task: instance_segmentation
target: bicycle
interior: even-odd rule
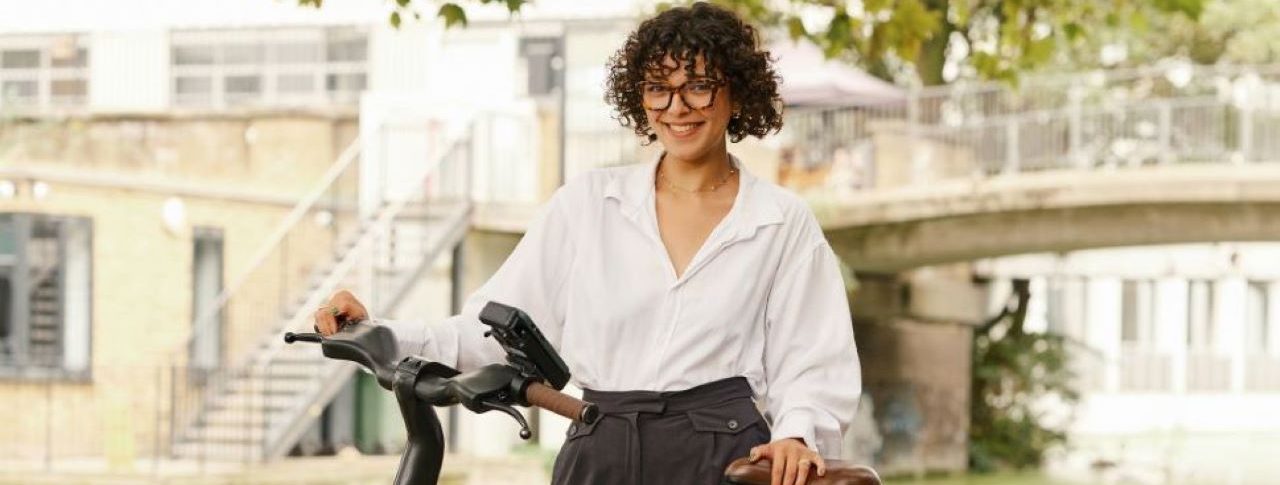
[[[519,436],[524,440],[531,437],[527,421],[513,406],[537,406],[582,424],[591,424],[602,417],[596,406],[560,392],[571,377],[567,367],[528,316],[521,310],[491,301],[480,313],[480,321],[490,327],[485,335],[495,338],[507,353],[507,363],[495,363],[464,373],[445,365],[410,355],[396,363],[397,346],[394,334],[388,328],[360,323],[346,324],[339,332],[327,337],[316,333],[286,333],[283,338],[288,345],[298,341],[319,343],[325,357],[354,362],[371,371],[379,385],[395,394],[407,430],[407,440],[393,484],[398,485],[433,485],[438,483],[444,452],[444,440],[441,424],[433,407],[460,405],[476,413],[499,411],[512,417],[520,426]],[[870,468],[829,461],[827,476],[810,478],[809,485],[880,485],[880,480]],[[723,483],[735,485],[769,485],[769,463],[762,460],[754,464],[742,457],[727,467]]]

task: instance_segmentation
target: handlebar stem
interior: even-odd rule
[[[407,431],[407,444],[401,458],[399,469],[394,481],[395,485],[434,484],[438,482],[444,451],[444,441],[441,425],[433,406],[420,399],[415,392],[415,386],[422,374],[425,361],[410,358],[402,361],[397,367],[392,385]]]

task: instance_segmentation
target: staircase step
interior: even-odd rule
[[[294,367],[305,368],[313,371],[324,365],[326,360],[320,347],[315,345],[309,346],[299,346],[289,347],[272,356],[269,362],[263,362],[268,370],[274,370],[285,367]]]
[[[325,381],[325,374],[341,371],[345,377],[349,368],[334,365],[314,346],[279,346],[279,334],[263,339],[255,350],[256,362],[243,372],[224,372],[222,381],[212,388],[194,422],[177,432],[178,439],[172,451],[178,457],[245,462],[261,460],[264,452],[263,443],[269,440],[288,447],[304,429],[305,418],[324,404],[320,399],[335,392],[332,379]],[[361,219],[356,227],[341,233],[328,251],[322,251],[316,263],[307,269],[296,292],[288,295],[282,308],[267,309],[268,313],[280,313],[281,322],[288,322],[296,313],[311,310],[303,307],[327,279],[332,276],[341,258],[347,256],[362,238],[392,253],[380,253],[381,263],[373,265],[379,275],[395,275],[393,286],[413,275],[422,264],[432,264],[423,260],[424,252],[445,243],[444,238],[467,226],[467,219],[458,217],[469,210],[469,203],[441,202],[432,200],[428,203],[410,202],[401,208],[387,200],[369,217]]]
[[[174,456],[190,459],[203,459],[211,461],[258,461],[262,453],[260,444],[249,446],[241,444],[215,444],[195,442],[174,444],[172,451]]]
[[[258,380],[238,380],[228,383],[226,390],[232,393],[253,393],[274,396],[294,396],[299,395],[314,387],[314,382],[310,379],[271,379],[270,381]]]
[[[294,408],[300,401],[300,394],[279,395],[269,394],[238,392],[232,392],[217,396],[208,406],[208,410],[227,410],[231,412],[238,410],[242,412],[257,412],[263,410],[279,412]]]
[[[260,410],[249,411],[244,409],[232,409],[224,408],[205,412],[201,417],[198,425],[209,426],[226,426],[255,427],[260,428],[268,424],[281,422],[290,415],[283,409],[266,411]]]
[[[280,379],[306,379],[308,380],[320,377],[323,362],[317,361],[281,361],[277,360],[266,367],[260,376],[264,377],[268,377],[273,380]]]
[[[50,344],[57,343],[59,339],[59,333],[55,330],[44,328],[40,329],[32,328],[29,335],[29,340],[33,343],[48,343]]]
[[[183,441],[194,442],[225,444],[256,445],[261,443],[267,431],[264,427],[245,425],[241,426],[219,425],[197,425],[189,429]]]

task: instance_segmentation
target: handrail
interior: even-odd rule
[[[172,355],[179,355],[189,349],[197,337],[198,329],[209,328],[208,323],[222,313],[230,300],[249,279],[256,269],[263,265],[276,248],[280,247],[285,238],[289,233],[315,205],[340,176],[357,160],[360,152],[360,140],[357,136],[343,151],[315,185],[286,216],[258,250],[245,269],[228,285],[224,287],[208,310],[193,320],[191,335],[177,348],[172,350]]]
[[[380,212],[367,230],[361,233],[353,248],[359,248],[370,240],[377,230],[393,221],[395,217],[412,200],[410,195],[401,195],[394,198],[386,209]],[[298,328],[311,318],[311,310],[327,299],[328,293],[324,291],[317,291],[312,293],[287,321],[283,328],[272,332],[273,337],[291,327]],[[318,289],[335,288],[338,281],[355,265],[357,251],[353,250],[341,258],[335,267],[320,285]],[[448,142],[449,149],[442,152],[438,159],[431,163],[419,177],[412,178],[404,186],[414,186],[434,174],[443,164],[448,155],[457,144],[470,140],[465,137]],[[269,347],[262,353],[256,355],[259,365],[265,366],[277,352],[285,346],[282,338],[271,338]]]
[[[279,336],[285,331],[305,327],[311,317],[310,308],[317,306],[356,265],[361,259],[361,251],[381,229],[389,225],[415,199],[411,191],[398,191],[401,195],[395,198],[377,216],[348,253],[344,255],[326,278],[288,320],[284,328],[273,332],[267,348],[252,356],[255,372],[265,374],[276,357],[287,348]],[[428,250],[424,251],[419,262],[399,289],[392,289],[392,297],[373,309],[378,314],[390,313],[403,299],[426,267],[448,248],[446,242],[462,236],[470,215],[470,196],[466,195],[460,213],[449,219],[448,233]],[[287,451],[288,443],[304,430],[305,419],[290,423],[277,434],[268,428],[263,444],[262,456],[269,459],[278,457]],[[411,177],[406,186],[418,185],[446,169],[452,155],[472,141],[470,135],[464,134],[446,142],[446,147],[419,177]],[[325,362],[325,371],[314,377],[322,377],[315,390],[322,399],[330,399],[354,369],[339,362]],[[463,183],[466,194],[470,192],[469,176]]]

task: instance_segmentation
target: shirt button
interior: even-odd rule
[[[727,423],[728,429],[732,430],[736,430],[738,428],[739,424],[736,420],[732,419],[730,419]]]

